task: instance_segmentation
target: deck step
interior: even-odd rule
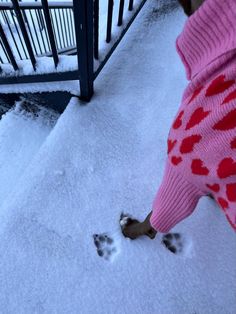
[[[54,111],[46,109],[26,100],[22,98],[21,100],[15,102],[15,106],[9,109],[8,103],[6,106],[2,100],[2,106],[1,106],[3,114],[0,123],[0,167],[1,171],[0,182],[0,194],[1,204],[12,192],[14,195],[14,188],[35,156],[50,133],[57,121],[59,114]]]

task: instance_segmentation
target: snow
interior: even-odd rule
[[[180,10],[168,15],[158,13],[156,0],[150,0],[147,4],[97,80],[95,86],[95,96],[87,106],[80,106],[76,97],[72,99],[52,130],[42,125],[42,119],[32,121],[32,117],[17,116],[8,112],[0,123],[1,133],[7,135],[8,126],[15,125],[15,130],[12,134],[13,147],[17,147],[16,142],[34,144],[36,148],[22,149],[12,164],[8,166],[12,174],[19,166],[25,169],[11,178],[9,185],[10,193],[5,193],[4,201],[0,206],[0,308],[2,313],[61,313],[102,314],[106,313],[159,314],[211,314],[235,314],[236,270],[235,264],[236,246],[235,233],[229,226],[223,214],[210,198],[202,198],[194,214],[172,230],[182,234],[184,247],[182,254],[174,255],[161,244],[161,233],[152,241],[145,237],[133,241],[123,237],[120,230],[119,219],[121,212],[129,213],[138,219],[144,219],[149,212],[157,188],[161,181],[166,155],[166,140],[170,125],[177,110],[186,81],[183,67],[175,51],[175,40],[186,19]],[[94,244],[94,234],[104,234],[113,239],[112,247],[117,250],[110,258],[100,257]],[[16,152],[0,148],[1,160],[11,158]],[[19,131],[27,133],[26,139],[16,137]],[[24,119],[25,127],[21,124],[20,119]]]
[[[10,194],[14,186],[22,175],[30,162],[38,151],[53,127],[58,116],[56,113],[53,118],[46,116],[46,110],[41,109],[39,113],[39,117],[35,118],[32,113],[27,113],[21,106],[22,102],[16,102],[15,108],[2,117],[0,125],[0,145],[1,149],[0,154],[0,167],[1,171],[0,182],[0,199],[3,200]]]
[[[0,85],[0,93],[6,94],[11,93],[25,93],[50,92],[63,91],[71,93],[72,95],[79,96],[80,94],[80,90],[79,81],[73,80],[72,81],[68,81],[48,82],[28,83],[16,84],[6,84]]]
[[[54,62],[52,57],[40,57],[36,58],[37,66],[37,68],[35,72],[33,68],[30,60],[21,60],[17,62],[19,69],[17,72],[17,76],[24,75],[29,75],[42,74],[58,72],[71,71],[76,71],[78,68],[77,60],[77,56],[67,56],[61,55],[63,56],[59,56],[59,61],[58,66],[59,67],[55,68]],[[5,64],[1,65],[3,71],[3,75],[1,76],[15,76],[15,71],[12,70],[12,66],[9,64]]]

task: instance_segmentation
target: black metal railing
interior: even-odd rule
[[[50,31],[46,24],[49,19],[52,25],[54,36],[55,34],[55,44],[59,53],[68,53],[76,47],[74,31],[73,8],[72,2],[61,2],[57,3],[53,2],[48,4],[48,10],[45,6],[45,1],[32,3],[12,1],[12,3],[2,1],[0,4],[0,22],[5,25],[5,30],[13,51],[16,58],[21,60],[29,58],[25,41],[24,39],[22,30],[22,26],[19,22],[20,15],[18,18],[15,12],[21,11],[25,27],[28,33],[32,48],[35,56],[48,56],[52,55],[51,50],[51,40],[49,37]],[[49,16],[45,17],[44,13],[45,11],[47,16],[47,10],[49,12]],[[8,57],[4,56],[2,57],[5,59]]]
[[[17,0],[11,0],[11,2],[5,1],[0,2],[0,84],[4,84],[53,81],[76,80],[80,80],[80,87],[81,99],[88,101],[92,97],[94,81],[112,54],[137,15],[147,0],[119,0],[119,9],[116,17],[113,9],[114,5],[114,0],[107,0],[107,17],[106,34],[100,32],[99,27],[100,12],[99,7],[99,0],[73,0],[70,2],[48,2],[48,0],[44,0],[32,2],[21,2]],[[54,70],[49,73],[41,74],[37,72],[37,59],[43,56],[47,56],[52,57],[54,64]],[[73,55],[77,55],[77,66],[75,70],[58,70],[60,63],[60,54]],[[32,73],[25,75],[22,71],[24,64],[23,60],[31,61]],[[134,12],[129,19],[124,21],[124,12],[129,10]],[[4,69],[6,64],[11,64],[13,71],[6,73]],[[116,32],[116,36],[112,39],[112,31],[114,27],[118,27],[121,31]],[[101,40],[105,35],[104,42],[106,42],[106,47],[102,47],[102,54],[100,44]],[[95,64],[93,60],[97,60]],[[125,4],[128,4],[126,9]]]

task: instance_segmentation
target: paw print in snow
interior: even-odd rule
[[[114,243],[114,240],[106,234],[104,233],[102,234],[95,234],[93,235],[94,243],[97,249],[97,253],[98,255],[106,260],[110,260],[116,255],[117,251],[116,247]]]
[[[169,234],[165,234],[162,238],[162,242],[168,250],[175,254],[177,254],[181,253],[183,249],[183,245],[181,235],[178,233],[167,233]]]

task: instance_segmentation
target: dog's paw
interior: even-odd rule
[[[93,236],[95,247],[96,245],[97,253],[98,255],[106,260],[112,260],[117,253],[117,249],[114,241],[108,234],[104,233],[100,234],[94,234]]]
[[[120,217],[120,221],[119,222],[122,230],[126,225],[127,225],[130,219],[131,218],[127,215],[123,213],[122,213]]]
[[[177,254],[182,253],[183,249],[183,243],[181,234],[177,233],[167,233],[169,234],[165,234],[162,238],[162,244],[170,251],[175,254]]]
[[[132,218],[131,215],[127,214],[121,213],[120,220],[119,222],[122,230],[123,228],[124,230],[125,226],[127,226],[135,222],[140,222],[137,220]]]

